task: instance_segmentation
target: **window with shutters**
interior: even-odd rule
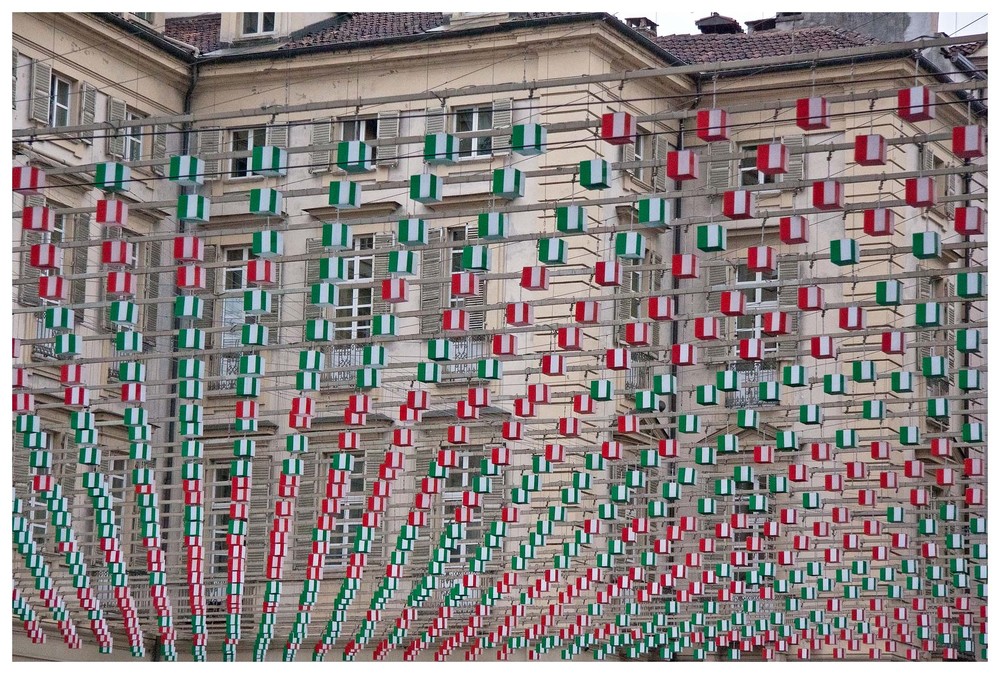
[[[48,234],[24,231],[22,235],[22,245],[47,242],[57,244],[70,240],[71,232],[67,231],[71,222],[71,216],[57,212],[54,217],[54,227]],[[60,306],[62,302],[38,298],[38,286],[39,270],[32,267],[27,263],[29,254],[25,252],[22,268],[27,274],[22,274],[21,279],[27,279],[29,283],[21,286],[20,304],[32,306]],[[44,313],[35,314],[36,326],[35,338],[49,340],[45,343],[32,344],[32,355],[34,359],[52,360],[55,356],[53,340],[56,332],[46,327]],[[63,261],[63,269],[74,269],[73,265],[74,257],[67,255]],[[84,284],[85,280],[70,282],[72,296],[75,284]],[[77,249],[81,259],[86,259],[86,249]],[[63,208],[52,202],[48,202],[48,206],[53,209]]]
[[[267,142],[267,129],[263,127],[236,129],[231,132],[230,150],[234,152],[246,152],[251,151],[256,147],[265,146]],[[230,159],[230,177],[237,178],[249,177],[253,174],[251,170],[251,157],[234,157]]]
[[[448,294],[448,307],[462,309],[468,312],[470,330],[482,330],[485,325],[485,311],[479,307],[485,306],[485,282],[479,279],[479,295],[472,297],[458,297],[451,295],[450,280],[452,274],[465,271],[462,264],[463,252],[466,245],[474,243],[478,236],[477,227],[464,225],[446,229],[447,240],[452,246],[448,251],[449,258],[448,272],[442,276],[450,282],[445,285],[445,290]],[[477,360],[488,356],[487,341],[484,335],[468,335],[453,339],[453,359],[458,360]],[[477,373],[478,362],[445,364],[442,370],[442,377],[471,377]],[[438,314],[435,330],[441,329],[440,318]]]
[[[96,109],[97,91],[95,87],[83,81],[80,86],[80,100],[78,122],[81,125],[86,125],[93,124],[96,119]],[[94,131],[85,131],[80,133],[80,139],[87,144],[91,144],[93,139]]]
[[[368,467],[363,454],[355,454],[354,470],[348,481],[348,489],[342,501],[342,508],[336,519],[335,526],[331,533],[329,550],[325,559],[325,568],[340,568],[346,566],[349,556],[352,552],[352,545],[355,532],[360,525],[365,508],[370,485],[366,469]],[[332,455],[326,455],[324,464],[328,466]]]
[[[641,320],[643,299],[662,289],[662,271],[656,268],[662,264],[662,257],[649,249],[643,260],[627,259],[618,260],[624,266],[622,284],[616,289],[617,293],[630,296],[616,298],[616,320],[621,322],[616,328],[616,343],[624,344],[626,324]],[[652,386],[652,367],[657,359],[656,353],[641,347],[631,352],[632,365],[626,373],[625,388],[629,391],[648,389]],[[660,344],[660,322],[653,322],[650,326],[650,345],[654,347]]]
[[[933,176],[935,184],[935,203],[933,208],[943,212],[950,216],[954,214],[955,203],[941,201],[945,197],[952,196],[959,193],[958,182],[960,178],[955,174]],[[946,162],[929,144],[919,145],[918,154],[918,171],[933,171],[947,168]]]
[[[925,329],[916,331],[915,338],[917,349],[917,371],[922,371],[924,357],[944,356],[949,377],[921,377],[925,384],[925,394],[928,398],[945,397],[950,394],[951,378],[954,374],[956,363],[955,332],[947,327],[954,325],[956,320],[955,304],[944,299],[955,294],[953,283],[940,276],[925,276],[917,279],[917,302],[937,301],[940,305],[942,328],[934,330]],[[929,432],[946,431],[950,426],[950,419],[946,417],[926,417],[926,427]]]
[[[493,129],[493,105],[479,105],[470,107],[458,108],[454,111],[455,119],[455,133],[486,131]],[[488,156],[492,154],[493,145],[491,136],[481,136],[473,138],[463,138],[459,140],[459,158],[471,158]]]
[[[463,505],[463,491],[471,490],[473,478],[479,474],[479,462],[472,462],[469,454],[458,455],[458,466],[448,467],[439,503],[440,510],[439,515],[440,519],[439,530],[443,530],[444,526],[453,521],[456,508]],[[482,508],[472,508],[472,520],[465,523],[466,535],[463,539],[457,541],[451,551],[449,563],[445,566],[446,570],[467,570],[469,560],[482,535]]]
[[[641,162],[653,158],[653,151],[654,137],[645,127],[637,126],[637,130],[635,142],[621,146],[621,162]],[[653,167],[641,166],[625,170],[635,180],[652,185]]]
[[[124,151],[124,159],[127,161],[140,161],[142,158],[143,146],[143,127],[139,126],[131,126],[123,129]],[[125,122],[142,119],[147,116],[132,109],[127,109],[125,116]]]
[[[54,73],[51,78],[49,97],[49,125],[54,127],[70,125],[72,81]]]
[[[311,137],[310,144],[313,146],[330,145],[332,141],[332,130],[333,122],[328,119],[313,120],[310,129]],[[324,150],[314,150],[310,152],[309,167],[310,172],[315,173],[319,173],[329,171],[332,157],[332,149],[326,149]]]
[[[275,30],[275,12],[245,12],[242,16],[242,36],[252,36],[273,33]]]

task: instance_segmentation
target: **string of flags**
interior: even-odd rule
[[[157,634],[164,659],[177,660],[177,615],[195,661],[209,660],[209,642],[220,644],[223,660],[235,661],[245,616],[258,618],[252,658],[265,661],[277,628],[290,621],[281,659],[292,662],[310,641],[313,659],[356,656],[450,659],[458,650],[470,661],[491,650],[497,658],[643,657],[812,658],[986,658],[985,424],[969,412],[984,389],[982,371],[941,353],[982,354],[985,325],[950,308],[985,300],[985,273],[944,267],[945,252],[972,247],[986,230],[985,211],[974,204],[955,207],[949,231],[914,231],[896,254],[941,264],[921,276],[951,276],[953,295],[914,296],[911,277],[869,279],[857,272],[872,244],[898,233],[891,207],[863,209],[858,239],[821,233],[807,214],[781,216],[775,241],[732,250],[728,225],[711,221],[693,227],[694,250],[651,264],[658,234],[670,228],[672,201],[652,195],[636,198],[636,228],[612,232],[588,274],[591,290],[565,300],[565,314],[549,313],[556,269],[568,267],[595,218],[584,205],[558,203],[549,223],[534,228],[534,259],[512,259],[504,248],[517,228],[517,215],[494,210],[495,200],[522,201],[531,177],[510,165],[490,173],[491,208],[475,217],[476,241],[463,241],[455,270],[442,277],[453,299],[481,297],[501,258],[515,277],[490,311],[485,352],[467,359],[456,352],[475,330],[466,304],[439,306],[440,329],[428,335],[404,330],[404,312],[435,278],[424,277],[421,256],[432,250],[432,222],[411,213],[388,226],[396,241],[371,292],[387,310],[372,316],[346,405],[326,397],[345,284],[355,283],[358,227],[339,221],[340,212],[360,208],[366,196],[354,176],[373,170],[374,148],[360,140],[339,143],[335,163],[347,176],[330,182],[327,200],[339,217],[318,227],[320,255],[289,260],[293,237],[281,227],[248,225],[252,255],[244,261],[232,390],[205,401],[214,378],[205,309],[217,263],[205,256],[212,208],[204,188],[205,160],[194,156],[171,157],[167,177],[180,187],[173,240],[173,348],[149,353],[139,327],[150,305],[141,300],[137,242],[127,237],[129,166],[100,163],[95,173],[102,282],[119,387],[116,398],[84,377],[91,355],[68,294],[64,247],[51,240],[56,213],[47,206],[24,206],[21,228],[44,236],[25,251],[46,307],[37,313],[51,338],[62,394],[33,389],[30,374],[41,366],[14,344],[13,413],[30,478],[13,497],[13,541],[24,563],[15,573],[13,611],[31,642],[45,643],[46,633],[24,590],[25,571],[67,647],[82,646],[76,625],[86,618],[100,653],[110,653],[118,620],[133,657],[145,656],[143,627]],[[760,309],[740,287],[705,288],[705,276],[725,258],[772,279],[788,255],[813,240],[822,259],[853,274],[833,281],[808,276],[790,289],[793,299]],[[74,470],[89,498],[85,517],[54,474],[52,410],[61,412],[79,460]],[[758,405],[729,409],[725,398],[746,388],[740,365],[773,360],[772,338],[804,347],[753,388]],[[136,517],[129,528],[110,488],[109,438],[126,438]],[[626,287],[626,273],[633,264],[653,266],[683,292],[718,295],[715,309],[653,286]],[[225,419],[229,457],[224,498],[205,479],[214,437],[206,422]],[[933,93],[924,86],[899,91],[897,115],[908,123],[934,119]],[[830,177],[810,183],[809,205],[822,213],[846,210],[845,182]],[[547,128],[532,123],[512,127],[511,150],[523,159],[549,152]],[[574,180],[581,190],[608,190],[617,178],[610,162],[598,157],[579,162]],[[794,123],[806,131],[830,129],[830,106],[822,96],[797,100]],[[871,133],[856,135],[850,157],[860,167],[886,166],[887,138]],[[421,155],[429,168],[456,163],[459,143],[448,133],[427,134]],[[165,486],[179,484],[183,495],[182,538],[163,536],[161,506]],[[632,114],[604,114],[598,137],[613,146],[634,143],[638,128]],[[730,222],[757,217],[756,190],[732,189],[721,194],[721,213]],[[665,175],[681,182],[700,179],[702,152],[686,149],[666,153]],[[442,203],[446,181],[427,170],[408,179],[409,200],[424,205]],[[774,141],[756,147],[755,168],[769,177],[789,172],[790,148]],[[695,136],[707,143],[731,139],[726,109],[698,110]],[[288,177],[286,149],[254,147],[249,169],[258,176]],[[280,219],[289,206],[280,189],[250,188],[248,213]],[[955,126],[950,149],[961,160],[985,157],[984,128]],[[280,299],[302,295],[301,339],[273,333]],[[904,178],[902,203],[920,209],[937,204],[935,176]],[[28,488],[49,514],[55,547],[37,541],[20,490]],[[15,193],[44,194],[46,173],[34,167],[14,167]],[[835,313],[837,331],[797,335],[792,317]],[[832,286],[873,280],[872,299],[827,302]],[[140,612],[129,581],[142,550],[151,610]],[[282,269],[316,263],[316,282],[282,286]],[[443,370],[465,359],[474,363],[464,392],[443,377]],[[732,346],[730,361],[714,374],[702,355],[721,342]],[[726,321],[760,315],[759,330],[732,340]],[[630,290],[639,309],[608,322],[608,308]],[[63,553],[70,583],[57,582],[42,550]],[[152,358],[171,360],[170,382],[146,381]],[[947,420],[962,414],[960,430],[928,433],[921,419]],[[934,350],[906,360],[921,335],[945,335]],[[95,590],[100,562],[116,607],[103,606]],[[124,411],[114,433],[96,415],[111,404]],[[418,347],[420,360],[403,362],[392,347],[405,339]],[[342,568],[328,560],[339,541],[349,541]],[[303,489],[308,464],[317,465],[315,494]],[[655,335],[671,324],[679,329],[668,349]],[[162,463],[166,442],[180,448],[172,469]],[[249,536],[258,515],[269,524],[262,541]],[[649,368],[640,386],[622,386],[628,373]],[[261,433],[264,418],[280,420],[275,438]],[[389,377],[406,369],[410,386],[401,391]],[[159,416],[168,385],[175,416]],[[263,549],[263,568],[250,564],[249,548]],[[222,602],[208,602],[209,586],[223,586]],[[279,379],[272,369],[285,361],[298,365]],[[94,532],[94,549],[78,543],[83,530]],[[358,522],[345,525],[355,504],[362,504]],[[620,340],[598,331],[621,326]],[[224,551],[224,574],[211,560]],[[326,434],[329,415],[342,430]],[[207,520],[207,506],[227,516]]]

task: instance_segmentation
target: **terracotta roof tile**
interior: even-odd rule
[[[877,43],[875,38],[848,31],[824,27],[811,27],[785,31],[774,30],[747,34],[710,34],[668,35],[655,38],[657,44],[675,56],[689,63],[723,62],[813,52],[820,50],[842,49]]]
[[[198,48],[201,53],[211,52],[218,48],[220,40],[221,14],[216,13],[188,17],[168,18],[165,22],[164,34],[168,37],[184,42]]]
[[[420,34],[445,24],[445,14],[438,12],[369,12],[367,13],[352,13],[340,21],[282,45],[279,49],[285,49],[327,44],[341,44],[361,41]]]

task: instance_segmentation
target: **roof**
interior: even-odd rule
[[[960,55],[967,57],[974,54],[987,44],[986,41],[980,41],[976,42],[973,42],[955,45],[942,49],[948,58]]]
[[[165,19],[164,35],[171,38],[191,45],[198,48],[201,53],[214,51],[220,43],[221,13],[211,13],[196,16],[172,18]]]
[[[351,13],[332,23],[281,45],[278,49],[288,49],[321,45],[331,45],[421,34],[445,24],[445,14],[438,12],[366,12],[362,13]]]
[[[766,31],[747,34],[704,34],[670,35],[655,38],[656,44],[685,62],[695,64],[699,63],[722,62],[849,48],[878,43],[875,38],[850,31],[825,27],[812,27],[783,31]]]

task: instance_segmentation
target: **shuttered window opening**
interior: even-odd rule
[[[706,300],[704,305],[707,310],[705,315],[719,318],[719,341],[725,341],[731,338],[730,318],[721,315],[721,292],[730,289],[731,283],[732,270],[729,264],[718,264],[702,269],[702,273],[706,280]],[[731,346],[706,341],[706,345],[702,350],[705,361],[718,362],[728,360],[733,350]]]
[[[800,318],[798,306],[797,293],[799,276],[799,261],[778,258],[778,280],[780,284],[777,295],[778,309],[786,313],[788,317],[788,333],[778,343],[777,352],[780,359],[796,359],[799,348],[798,342]]]
[[[513,116],[513,99],[505,98],[486,103],[454,108],[449,115],[452,119],[451,129],[452,133],[469,133],[505,130],[506,133],[494,136],[488,135],[479,135],[458,139],[458,154],[460,159],[477,158],[508,154],[510,150],[510,132]],[[425,134],[438,133],[449,131],[445,115],[441,108],[426,109]]]
[[[198,294],[203,300],[203,307],[202,318],[191,321],[191,327],[205,331],[205,346],[207,350],[213,350],[216,338],[213,330],[215,322],[216,298],[218,297],[217,278],[216,270],[213,266],[218,256],[218,246],[209,244],[204,246],[204,268],[206,292]],[[206,371],[213,375],[218,373],[219,367],[219,355],[213,354],[208,359],[206,366]],[[209,381],[207,387],[211,390],[220,388],[223,384],[218,381]]]
[[[107,104],[106,121],[111,127],[107,134],[106,141],[106,151],[109,156],[116,158],[124,158],[126,154],[126,135],[130,130],[121,129],[117,128],[127,117],[127,107],[124,101],[117,99],[109,98]]]
[[[707,157],[703,155],[703,160],[707,158],[708,162],[707,187],[722,190],[730,189],[735,184],[733,167],[735,163],[732,159],[715,159],[723,155],[733,155],[736,150],[736,144],[730,141],[709,142]]]
[[[144,343],[151,348],[155,347],[156,338],[149,335],[158,331],[159,306],[157,301],[160,295],[161,272],[149,273],[150,269],[160,267],[162,258],[162,241],[148,241],[143,243],[144,250],[143,263],[147,273],[143,276],[144,280],[143,297],[147,302],[143,308],[143,321]]]
[[[669,148],[665,131],[661,129],[654,134],[652,145],[652,159],[656,162],[652,169],[652,180],[655,192],[663,192],[668,190],[668,181],[666,173],[666,158]]]
[[[31,119],[44,125],[51,125],[52,119],[50,115],[53,84],[53,72],[51,66],[39,60],[33,60],[31,67],[31,95],[29,111]],[[66,103],[67,115],[69,102],[68,91],[67,87]]]
[[[96,121],[97,93],[96,88],[89,83],[83,82],[80,87],[80,101],[79,122],[82,126],[92,124]],[[94,131],[86,131],[79,134],[80,139],[87,144],[91,144],[93,139]]]
[[[231,131],[230,140],[230,152],[251,152],[254,148],[267,145],[269,138],[272,134],[271,129],[264,127],[236,129]],[[229,158],[229,178],[245,178],[253,175],[250,156]]]
[[[152,146],[150,154],[150,159],[163,161],[167,156],[168,139],[167,134],[169,127],[161,124],[152,126]],[[167,164],[156,164],[150,168],[156,175],[166,175],[167,171]]]
[[[16,49],[12,49],[12,109],[16,110],[18,98],[17,88],[19,53]]]
[[[38,279],[40,275],[40,270],[30,264],[30,250],[25,250],[21,255],[18,291],[18,303],[23,306],[37,306],[41,304],[38,293]],[[62,216],[56,215],[56,227],[52,234],[48,235],[42,232],[21,229],[21,246],[28,247],[45,242],[47,237],[53,237],[53,242],[58,242],[63,235]],[[29,195],[24,198],[24,207],[44,207],[46,203],[46,197],[37,195]]]
[[[192,144],[192,152],[205,162],[205,180],[209,181],[221,179],[221,161],[217,158],[210,158],[222,152],[223,138],[223,130],[217,129],[202,129],[195,132]]]
[[[443,240],[444,232],[442,228],[433,228],[428,233],[429,246],[421,252],[420,261],[421,268],[420,303],[420,333],[425,336],[441,334],[441,312],[443,304],[443,295],[447,292],[442,274],[443,268],[442,261],[443,251],[438,245]]]
[[[330,145],[332,141],[332,121],[328,118],[317,120],[312,121],[310,132],[310,142],[312,146]],[[329,171],[332,158],[332,150],[328,149],[324,150],[314,150],[309,153],[309,170],[313,173],[321,173]]]
[[[400,137],[400,111],[380,111],[377,117],[377,138],[380,144],[376,149],[375,157],[377,165],[388,166],[395,166],[398,162],[399,146],[387,142]]]

